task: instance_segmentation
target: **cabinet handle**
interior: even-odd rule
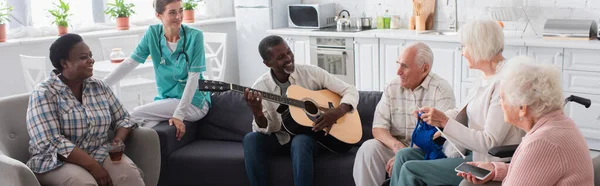
[[[600,114],[598,115],[597,115],[596,119],[599,120],[600,120]]]

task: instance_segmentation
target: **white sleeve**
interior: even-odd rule
[[[185,119],[187,111],[190,109],[192,100],[197,90],[198,86],[198,81],[200,76],[200,72],[188,72],[188,77],[184,91],[181,99],[174,113],[173,117],[179,119],[183,121]]]
[[[128,74],[136,68],[140,63],[136,61],[129,57],[128,57],[120,64],[118,68],[108,74],[103,80],[104,82],[110,86],[111,86],[123,79]]]

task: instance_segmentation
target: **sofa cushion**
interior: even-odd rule
[[[354,147],[349,152],[345,153],[337,154],[321,149],[319,155],[316,157],[314,167],[314,185],[319,186],[341,185],[346,186],[351,186],[355,185],[353,177],[353,166],[354,160],[358,147]],[[291,158],[288,154],[284,155],[279,155],[273,158],[270,168],[271,180],[271,185],[293,185],[293,172]]]
[[[245,168],[242,142],[208,140],[198,140],[173,152],[169,158],[168,174],[170,178],[175,178],[169,180],[169,185],[249,185],[249,183]],[[315,160],[315,185],[354,185],[354,181],[352,178],[352,169],[357,148],[355,147],[349,153],[337,154],[322,150]],[[279,153],[271,158],[270,175],[273,185],[293,185],[293,173],[291,161],[289,153]]]
[[[207,115],[203,119],[196,123],[198,128],[197,138],[202,139],[216,140],[233,141],[241,142],[246,133],[252,132],[252,124],[253,117],[242,95],[238,93],[230,91],[219,93],[213,93],[211,96],[212,105]]]
[[[221,185],[225,186],[230,185],[249,185],[248,179],[246,174],[243,155],[243,147],[241,142],[206,140],[197,140],[172,153],[169,159],[168,171],[169,185]]]
[[[375,109],[381,98],[383,92],[373,91],[360,91],[358,109],[362,126],[363,131],[363,135],[359,143],[354,146],[359,146],[365,141],[373,138],[372,131],[372,125]]]

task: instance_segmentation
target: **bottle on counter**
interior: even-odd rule
[[[110,59],[111,63],[119,63],[123,62],[126,57],[124,53],[122,52],[121,48],[113,48],[111,53],[110,55]]]
[[[377,25],[377,29],[384,29],[384,17],[380,14],[382,13],[378,13],[376,19]]]
[[[384,24],[384,29],[390,29],[390,23],[391,19],[389,14],[389,10],[386,10],[384,14],[383,20]]]
[[[400,16],[396,14],[391,16],[390,27],[392,29],[399,29],[401,24]]]

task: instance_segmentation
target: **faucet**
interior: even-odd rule
[[[454,18],[453,22],[448,25],[450,30],[453,30],[454,32],[458,32],[458,17],[457,4],[457,0],[453,0],[454,2],[454,11],[453,18]],[[446,0],[446,6],[449,6],[449,4],[451,0]]]

